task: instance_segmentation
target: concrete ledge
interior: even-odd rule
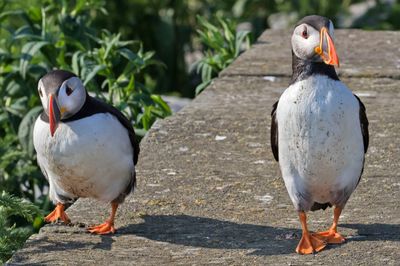
[[[109,206],[87,199],[80,200],[69,209],[68,213],[77,226],[48,225],[29,239],[24,248],[16,253],[8,265],[167,265],[215,264],[232,265],[283,265],[325,264],[350,265],[358,264],[379,265],[398,265],[400,258],[400,140],[400,83],[396,66],[400,33],[386,32],[343,31],[336,33],[344,82],[360,95],[367,108],[371,131],[370,146],[362,181],[350,200],[341,218],[340,231],[349,238],[346,244],[329,248],[315,256],[300,256],[294,253],[300,234],[300,226],[280,175],[278,165],[273,159],[269,144],[270,108],[289,83],[291,53],[287,42],[291,32],[266,31],[255,46],[239,58],[206,90],[188,106],[173,116],[157,123],[141,144],[142,152],[138,169],[138,186],[134,196],[129,197],[118,213],[116,225],[119,229],[114,236],[99,236],[87,234],[80,224],[86,225],[101,222],[109,213]],[[328,210],[310,214],[310,226],[312,230],[322,230],[331,224],[332,212]],[[347,48],[355,44],[359,41],[353,55]],[[371,46],[370,42],[379,43],[380,47]]]

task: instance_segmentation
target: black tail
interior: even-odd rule
[[[323,204],[316,202],[315,201],[312,207],[311,206],[311,211],[315,211],[321,209],[325,210],[328,207],[332,207],[331,203],[323,203]]]

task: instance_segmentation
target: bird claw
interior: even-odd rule
[[[303,235],[295,251],[299,254],[313,254],[322,250],[326,247],[327,243],[324,238],[318,237],[320,236],[315,236],[307,233],[306,235]]]
[[[326,230],[328,231],[319,232],[311,234],[314,236],[321,237],[325,238],[328,243],[331,244],[340,244],[345,242],[346,240],[342,235],[333,230]]]
[[[60,220],[65,224],[70,224],[71,222],[64,210],[64,205],[63,205],[60,203],[58,203],[53,211],[44,218],[44,221],[48,223],[52,223],[56,222]]]
[[[115,231],[116,231],[113,223],[109,221],[107,221],[102,224],[96,226],[92,226],[87,229],[90,233],[104,235],[104,234],[108,234],[113,233],[114,235]]]

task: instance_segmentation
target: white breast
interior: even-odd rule
[[[62,196],[71,198],[82,197],[92,197],[108,203],[118,197],[121,192],[125,190],[130,181],[134,171],[133,156],[133,151],[127,131],[113,115],[106,113],[100,113],[89,117],[66,123],[60,123],[53,138],[50,134],[49,125],[38,118],[34,128],[34,144],[40,166],[46,171],[50,185],[50,198],[54,201],[63,202]]]
[[[307,79],[291,85],[281,96],[277,109],[279,156],[279,161],[283,177],[290,196],[296,207],[307,205],[306,208],[315,201],[321,203],[331,202],[337,200],[338,195],[348,190],[353,191],[360,176],[364,158],[363,142],[359,118],[359,103],[350,90],[341,81],[335,81],[324,76],[312,76]],[[310,202],[300,202],[306,200]]]

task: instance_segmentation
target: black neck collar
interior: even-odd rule
[[[324,75],[334,80],[340,80],[336,72],[334,66],[326,64],[322,62],[318,62],[307,60],[303,60],[297,57],[292,50],[292,68],[293,72],[292,77],[290,84],[292,84],[299,81],[304,80],[313,75]]]
[[[61,122],[68,122],[73,121],[87,117],[97,113],[102,113],[106,112],[105,108],[101,108],[105,104],[101,102],[92,97],[86,92],[86,97],[85,102],[79,111],[73,115],[67,118],[63,119],[61,119]],[[44,110],[41,115],[41,119],[46,122],[48,123],[49,119],[47,114]]]

